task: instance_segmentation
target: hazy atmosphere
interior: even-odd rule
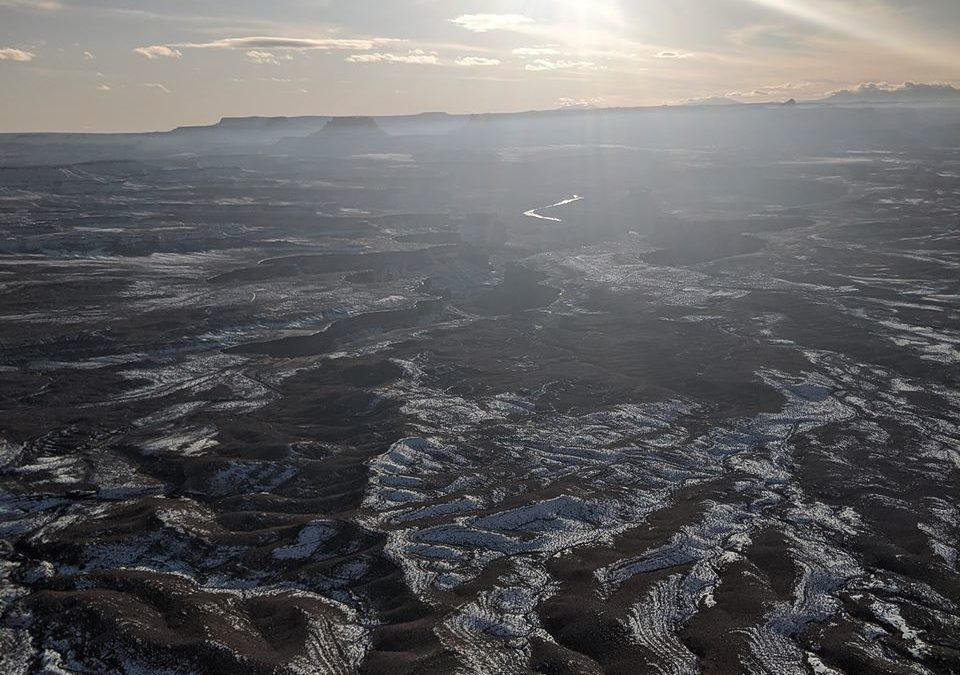
[[[956,0],[316,0],[246,1],[0,0],[0,675],[959,675],[960,664],[960,3]]]
[[[279,0],[275,2],[188,0],[0,0],[0,131],[143,131],[214,122],[222,116],[269,115],[387,115],[439,110],[451,112],[516,111],[578,105],[611,106],[655,105],[722,96],[748,102],[816,97],[864,83],[957,82],[960,51],[956,37],[960,6],[955,0],[543,0]]]

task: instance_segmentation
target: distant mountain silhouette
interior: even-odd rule
[[[321,130],[303,137],[285,138],[278,142],[275,147],[277,151],[290,154],[310,154],[321,152],[342,155],[361,154],[367,152],[382,152],[393,146],[393,137],[382,129],[374,117],[348,116],[348,117],[331,117]]]
[[[693,106],[735,106],[744,105],[743,103],[732,98],[719,96],[688,100],[682,105]]]
[[[365,134],[372,133],[382,135],[387,135],[380,128],[374,118],[370,117],[353,116],[351,117],[337,117],[331,118],[323,128],[318,132],[312,135],[313,137],[330,135],[336,133],[347,133],[360,132]]]
[[[202,133],[247,133],[269,135],[299,133],[312,133],[322,128],[329,121],[330,117],[322,116],[302,116],[300,117],[224,117],[217,124],[202,126],[185,126],[174,129],[170,133],[184,135]]]

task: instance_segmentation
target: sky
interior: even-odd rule
[[[437,111],[464,113],[545,109],[573,106],[607,107],[674,104],[720,96],[745,101],[808,99],[863,83],[960,82],[960,0],[270,0],[0,0],[0,131],[143,131],[212,123],[225,116],[384,115]]]

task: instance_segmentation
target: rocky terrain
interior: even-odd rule
[[[960,110],[774,109],[573,112],[513,117],[239,121],[162,136],[93,139],[7,137],[0,141],[0,673],[32,673],[638,673],[919,674],[960,672],[960,388]]]

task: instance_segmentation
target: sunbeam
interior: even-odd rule
[[[955,49],[945,51],[941,45],[933,46],[904,30],[903,26],[875,15],[863,6],[851,7],[837,1],[807,0],[746,0],[751,3],[775,10],[840,34],[869,42],[907,56],[933,63],[953,65],[957,62]]]

